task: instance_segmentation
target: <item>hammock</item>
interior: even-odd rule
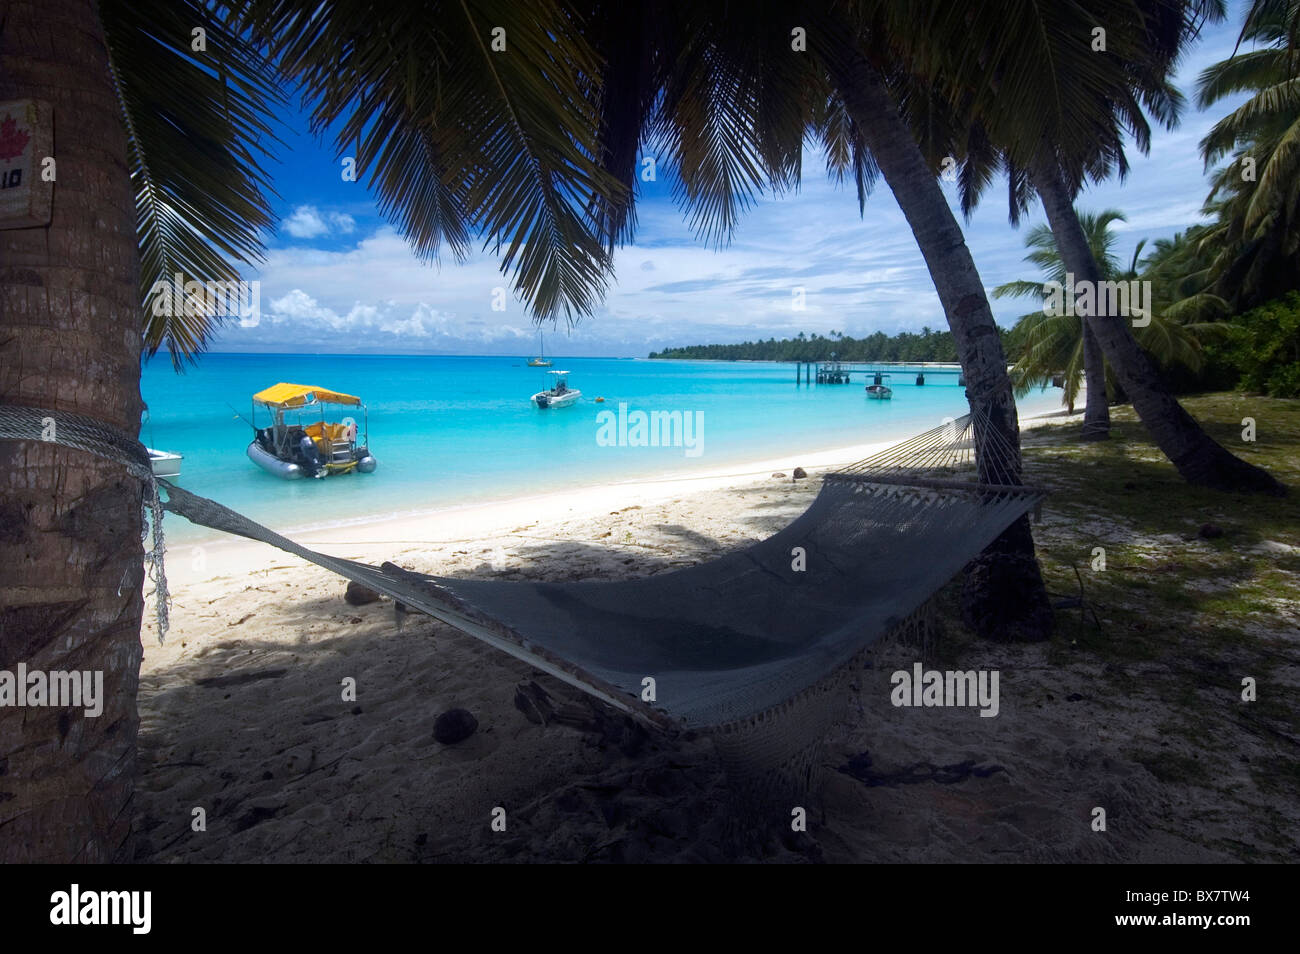
[[[455,579],[414,573],[387,562],[377,567],[314,552],[220,505],[161,480],[167,494],[166,508],[200,525],[265,542],[371,588],[504,651],[661,730],[708,729],[722,736],[755,729],[800,702],[834,695],[834,677],[883,634],[907,622],[950,578],[1045,496],[1041,489],[987,479],[1011,473],[1015,452],[980,415],[968,415],[825,477],[821,490],[807,511],[775,536],[710,562],[653,577],[626,581],[554,583]],[[788,735],[782,742],[764,741],[772,760],[787,758],[804,743]],[[984,482],[973,472],[977,445]]]
[[[819,747],[842,702],[844,684],[870,646],[883,635],[925,625],[932,596],[1016,520],[1038,505],[1046,492],[1019,483],[1017,449],[998,434],[982,411],[966,415],[826,477],[818,495],[805,513],[770,539],[705,564],[645,579],[615,582],[546,583],[463,580],[412,573],[388,562],[378,567],[314,552],[229,509],[153,476],[146,450],[133,437],[85,415],[0,404],[0,440],[53,441],[120,462],[146,486],[146,501],[154,510],[152,567],[161,637],[167,623],[161,511],[165,508],[198,524],[273,545],[421,611],[536,667],[664,733],[694,728],[708,732],[730,777],[741,820],[812,793],[821,770]]]

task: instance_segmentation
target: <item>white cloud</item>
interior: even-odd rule
[[[616,275],[595,314],[545,332],[547,353],[639,355],[668,346],[840,331],[849,336],[946,327],[944,313],[911,231],[884,181],[879,184],[860,216],[854,190],[829,183],[820,156],[809,154],[799,192],[779,199],[762,196],[739,221],[731,244],[715,250],[694,236],[681,210],[665,195],[647,200],[638,210],[638,243],[615,253]],[[396,230],[384,226],[339,248],[290,243],[272,249],[259,273],[270,319],[253,328],[223,327],[218,348],[235,349],[529,354],[536,347],[536,327],[526,306],[510,293],[504,313],[491,310],[493,288],[513,285],[490,252],[476,249],[465,263],[421,264]],[[1117,226],[1119,257],[1125,261],[1139,238],[1163,238],[1197,220],[1207,187],[1196,148],[1200,138],[1229,105],[1200,114],[1189,108],[1179,131],[1153,130],[1151,157],[1129,150],[1132,169],[1127,181],[1091,186],[1078,198],[1081,209],[1120,208],[1129,220]],[[1015,230],[1008,225],[1004,183],[995,183],[969,222],[955,209],[986,289],[1016,278],[1035,279],[1036,267],[1023,261],[1025,233],[1044,218],[1036,202]],[[283,234],[305,240],[356,232],[356,222],[328,207],[347,207],[348,199],[325,194],[313,204],[298,205],[284,223]],[[1199,48],[1178,77],[1185,90],[1200,68],[1230,48],[1233,37],[1225,34]],[[1024,301],[991,300],[996,320],[1007,326],[1026,310]],[[805,310],[793,311],[791,291],[803,287]],[[944,186],[951,205],[956,206],[955,189]]]
[[[334,341],[342,347],[364,348],[379,344],[396,345],[395,339],[431,339],[439,337],[453,339],[458,328],[455,314],[441,311],[422,301],[413,307],[393,300],[370,303],[357,301],[345,313],[322,303],[301,288],[296,288],[271,301],[268,316],[280,340],[318,345]],[[501,337],[495,328],[489,338]]]
[[[323,213],[313,205],[300,205],[283,221],[283,230],[296,238],[305,239],[316,238],[331,234],[349,234],[355,230],[355,220],[349,214],[329,211]]]

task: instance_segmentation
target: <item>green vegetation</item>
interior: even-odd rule
[[[1196,251],[1208,289],[1243,310],[1271,301],[1296,288],[1300,265],[1300,194],[1294,186],[1300,178],[1300,99],[1296,95],[1300,64],[1300,5],[1288,0],[1255,0],[1248,10],[1241,33],[1242,42],[1258,48],[1232,56],[1204,70],[1198,81],[1198,102],[1202,109],[1238,93],[1249,92],[1253,96],[1218,122],[1200,144],[1207,168],[1227,156],[1229,160],[1215,172],[1205,210],[1216,218],[1201,234]]]
[[[859,340],[832,330],[828,336],[799,334],[796,338],[726,344],[702,345],[669,348],[648,354],[650,358],[730,360],[805,361],[827,361],[833,353],[838,361],[956,362],[958,358],[952,333],[948,331],[933,331],[926,325],[919,333],[901,332],[890,337],[880,331]],[[1004,350],[1009,346],[1009,331],[1000,328]]]
[[[1240,375],[1240,384],[1244,389],[1281,397],[1300,397],[1300,292],[1292,292],[1284,298],[1251,310],[1233,321],[1225,358]]]

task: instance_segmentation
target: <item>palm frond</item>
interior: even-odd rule
[[[1024,280],[1014,280],[995,287],[992,292],[994,298],[1043,297],[1043,283]]]
[[[283,73],[302,88],[317,134],[332,134],[340,155],[355,156],[357,172],[377,194],[382,212],[399,227],[420,259],[434,260],[444,244],[462,257],[475,234],[500,257],[502,269],[538,320],[588,315],[602,299],[612,265],[596,209],[625,202],[625,187],[602,167],[594,80],[602,67],[567,8],[551,0],[519,4],[501,0],[448,0],[426,4],[389,4],[381,13],[362,0],[304,3],[299,0],[242,0],[241,13],[250,30],[267,43]]]
[[[284,102],[272,70],[245,35],[230,26],[222,9],[200,0],[102,0],[100,10],[128,137],[128,160],[135,196],[140,255],[144,346],[150,357],[165,346],[177,370],[202,351],[225,315],[208,307],[155,307],[154,288],[194,282],[204,286],[239,281],[239,265],[260,261],[264,250],[262,232],[276,221],[266,196],[274,193],[262,163],[271,157],[278,141],[271,108]],[[193,49],[200,28],[205,49]]]

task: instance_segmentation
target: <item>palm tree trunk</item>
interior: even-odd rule
[[[1236,457],[1213,440],[1162,385],[1157,367],[1135,340],[1125,315],[1099,315],[1082,319],[1092,329],[1113,372],[1157,445],[1187,482],[1222,490],[1286,494],[1286,487],[1263,470]],[[1075,281],[1101,282],[1102,276],[1073,207],[1072,198],[1058,170],[1050,161],[1038,164],[1031,175],[1067,269],[1075,274]]]
[[[1086,442],[1109,439],[1110,421],[1104,355],[1088,322],[1084,319],[1082,323],[1083,339],[1083,351],[1086,387],[1084,419],[1082,437]]]
[[[51,442],[0,442],[0,670],[14,672],[21,661],[30,670],[103,671],[103,712],[88,718],[80,708],[0,708],[0,861],[99,862],[130,860],[142,603],[141,488],[120,465]],[[0,17],[0,100],[35,97],[52,103],[58,150],[52,220],[48,227],[0,230],[0,402],[89,415],[134,435],[139,421],[140,308],[134,206],[127,164],[126,140],[97,9],[92,0],[8,0]]]
[[[987,482],[1019,484],[1021,468],[1018,417],[1004,349],[982,282],[958,224],[937,181],[878,73],[858,71],[851,88],[846,89],[867,145],[911,227],[947,316],[967,383],[967,395],[973,409],[987,413],[994,429],[1015,452],[1012,461],[1002,461],[989,454],[979,454],[980,477]],[[972,562],[963,590],[963,614],[969,626],[986,638],[1021,640],[1046,639],[1051,633],[1053,615],[1036,558],[1028,518],[1023,516]]]

